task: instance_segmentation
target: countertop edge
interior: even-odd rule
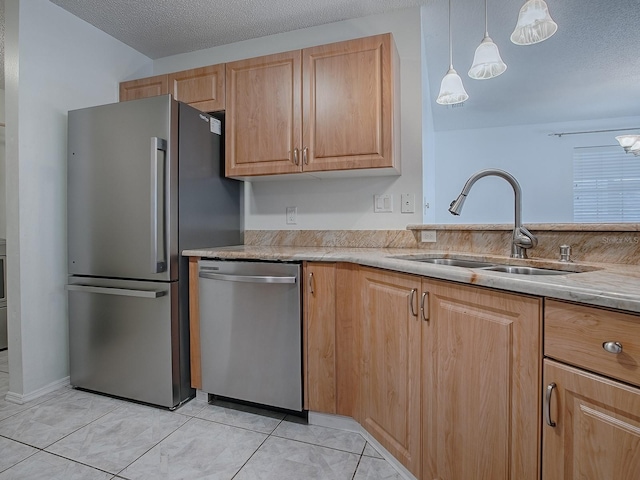
[[[640,274],[637,267],[613,264],[579,264],[593,271],[565,275],[539,276],[519,275],[468,268],[424,263],[396,257],[403,256],[437,257],[441,256],[452,257],[456,252],[440,252],[406,248],[361,248],[260,246],[238,245],[236,246],[184,250],[182,256],[215,258],[233,260],[347,262],[410,274],[524,294],[570,301],[595,306],[640,313]],[[490,260],[502,263],[512,263],[512,258],[491,256]],[[474,254],[459,252],[459,256],[480,257]]]

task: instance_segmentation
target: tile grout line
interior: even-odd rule
[[[231,480],[235,479],[237,476],[258,451],[264,444],[272,435],[279,425],[283,422],[285,417],[283,417],[274,428],[271,433],[270,432],[256,449],[243,464],[233,476]]]
[[[147,454],[151,450],[157,446],[162,442],[172,435],[178,430],[191,421],[195,417],[190,417],[186,415],[179,414],[179,415],[186,416],[187,420],[174,430],[161,439],[143,453],[136,458],[117,473],[115,475],[120,477],[120,474],[143,456]],[[174,411],[170,413],[175,413]],[[126,478],[128,477],[123,477]]]

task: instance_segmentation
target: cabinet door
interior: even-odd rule
[[[424,450],[423,467],[424,479],[458,480],[477,479],[506,480],[533,480],[539,478],[539,399],[541,344],[541,299],[425,279],[422,289],[428,294],[425,300],[429,320],[423,323],[423,360],[422,413]]]
[[[170,91],[175,99],[188,104],[204,112],[220,111],[225,109],[225,64],[220,64],[173,73],[168,75],[168,83]]]
[[[120,83],[119,90],[119,101],[124,101],[133,100],[155,96],[164,95],[168,93],[168,78],[166,74],[157,76],[134,80]]]
[[[399,105],[399,98],[394,98],[397,79],[397,54],[390,34],[386,34],[311,48],[303,49],[303,124],[304,128],[303,147],[304,171],[314,171],[365,168],[393,167],[397,156],[393,150],[394,119],[399,120],[399,111],[394,116],[394,105]]]
[[[543,428],[543,480],[563,479],[568,480],[588,479],[607,480],[636,480],[640,474],[640,390],[615,381],[549,360],[545,360],[544,372],[545,384],[556,383],[550,398],[550,420],[556,424],[552,427],[545,421]]]
[[[299,151],[301,143],[301,51],[295,51],[234,62],[226,64],[226,176],[262,175],[299,172],[301,168],[301,155]]]
[[[305,342],[305,390],[306,408],[313,411],[336,414],[336,302],[335,290],[336,284],[335,263],[307,263],[304,270],[305,326],[304,332]]]
[[[362,318],[362,366],[361,377],[362,425],[392,454],[416,476],[420,477],[420,346],[421,323],[417,315],[420,280],[413,276],[363,268],[360,277],[363,305]]]

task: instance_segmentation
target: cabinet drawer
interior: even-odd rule
[[[629,314],[550,300],[545,301],[544,355],[636,385],[640,385],[640,315]],[[604,348],[608,341],[614,350],[614,341],[622,347],[620,353],[611,353]]]

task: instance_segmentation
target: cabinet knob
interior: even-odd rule
[[[610,341],[608,342],[604,342],[602,346],[608,352],[614,354],[618,354],[622,353],[623,349],[622,344],[618,342]]]

